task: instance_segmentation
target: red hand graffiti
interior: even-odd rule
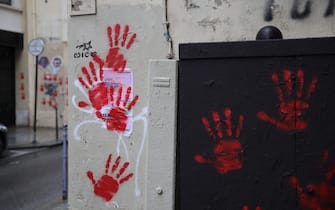
[[[120,49],[126,49],[126,50],[130,49],[134,42],[136,38],[136,33],[132,33],[129,39],[128,35],[131,34],[129,31],[129,25],[125,25],[123,32],[122,37],[120,37],[121,26],[117,23],[114,28],[114,30],[110,25],[107,29],[107,34],[109,41],[110,48],[105,60],[106,67],[111,68],[115,71],[118,72],[122,72],[124,71],[127,64],[127,61],[123,54],[120,51]],[[95,59],[100,61],[101,64],[102,60],[99,56],[95,54],[95,55],[92,56],[96,58]]]
[[[120,37],[120,32],[121,28],[119,24],[116,24],[114,28],[114,38],[113,35],[113,31],[112,27],[109,26],[107,29],[107,34],[109,39],[110,45],[109,53],[108,54],[106,58],[106,61],[107,67],[112,68],[115,70],[113,71],[123,72],[126,66],[127,61],[126,60],[124,56],[124,55],[119,52],[120,48],[121,47],[127,49],[129,49],[133,44],[136,38],[136,33],[132,34],[129,40],[128,41],[129,27],[127,24],[124,28],[123,33],[121,40],[122,39],[121,43],[119,43]]]
[[[205,117],[202,118],[202,122],[204,126],[211,138],[215,141],[215,145],[213,149],[214,158],[208,158],[198,154],[194,156],[195,161],[199,163],[205,163],[213,165],[220,174],[224,174],[229,172],[229,171],[241,169],[242,167],[241,156],[242,150],[240,142],[236,139],[240,137],[240,131],[244,120],[243,115],[240,115],[237,127],[235,132],[235,136],[233,136],[231,117],[231,109],[227,108],[223,111],[226,119],[225,121],[226,129],[226,135],[230,138],[234,139],[223,139],[224,135],[222,128],[221,120],[218,112],[213,112],[212,117],[215,124],[216,134],[214,132],[211,128],[208,119]]]
[[[127,112],[131,110],[136,103],[138,99],[138,96],[134,96],[136,97],[129,103],[128,104],[129,100],[131,91],[131,87],[128,87],[126,93],[123,103],[121,102],[122,94],[122,87],[121,85],[118,89],[116,100],[114,97],[114,91],[113,87],[110,87],[111,108],[106,110],[108,112],[103,114],[100,112],[97,113],[97,117],[104,120],[106,123],[107,129],[113,131],[113,130],[118,131],[122,131],[122,132],[126,130],[127,124],[128,119]]]
[[[290,181],[296,190],[298,194],[301,208],[305,210],[333,210],[335,206],[335,186],[330,184],[335,173],[335,163],[328,171],[325,176],[326,180],[318,184],[311,184],[306,186],[308,187],[305,188],[301,187],[298,180],[295,176],[291,177]]]
[[[118,131],[123,132],[126,130],[128,118],[127,113],[132,110],[138,99],[138,95],[135,96],[133,100],[130,101],[131,87],[127,88],[124,99],[122,96],[123,89],[121,85],[115,94],[114,88],[112,86],[108,87],[106,83],[102,82],[103,76],[102,72],[102,68],[103,64],[100,63],[100,68],[97,72],[92,61],[89,64],[91,72],[90,74],[84,66],[82,69],[82,73],[86,76],[86,81],[81,77],[78,79],[81,85],[87,89],[90,103],[82,101],[78,102],[78,106],[84,108],[82,107],[92,106],[96,111],[95,113],[97,118],[102,120],[106,122],[107,129],[111,131]],[[97,62],[96,57],[92,58]]]
[[[108,201],[112,200],[113,196],[118,192],[119,188],[119,186],[133,177],[133,173],[131,173],[122,177],[121,177],[129,166],[129,162],[125,162],[122,166],[117,173],[117,170],[120,164],[121,159],[120,156],[117,157],[112,168],[110,172],[110,163],[112,159],[112,155],[110,154],[106,162],[105,168],[105,172],[97,182],[94,177],[93,172],[89,171],[87,172],[87,176],[91,181],[94,187],[94,191],[95,195],[99,196]]]
[[[23,82],[24,78],[24,74],[22,71],[19,75],[19,77],[21,81],[20,87],[21,95],[21,99],[24,100],[26,99],[25,91],[24,80]]]
[[[272,80],[275,85],[277,89],[278,98],[280,103],[279,107],[280,115],[280,120],[271,117],[267,114],[263,112],[258,112],[257,117],[262,120],[270,123],[274,125],[279,129],[288,131],[297,130],[301,130],[306,129],[308,125],[306,121],[301,119],[304,111],[308,109],[310,105],[305,101],[309,100],[313,92],[315,91],[317,83],[317,78],[313,78],[310,84],[304,97],[303,96],[304,79],[304,75],[302,70],[298,70],[296,77],[297,80],[295,85],[290,70],[284,70],[283,73],[285,88],[281,88],[280,85],[278,74],[274,73],[272,75]],[[298,89],[293,90],[295,86]],[[286,92],[282,90],[286,88]]]
[[[249,210],[249,207],[246,205],[242,207],[242,210]],[[257,210],[261,210],[261,207],[258,206],[254,209]]]

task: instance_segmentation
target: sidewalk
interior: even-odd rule
[[[61,127],[58,131],[58,140],[56,137],[56,130],[55,128],[45,127],[37,127],[36,130],[36,138],[34,142],[34,138],[35,136],[34,134],[33,127],[9,127],[8,130],[8,148],[11,149],[26,149],[35,148],[50,147],[55,146],[62,145],[64,137],[63,130]]]
[[[42,147],[43,148],[58,146],[63,146],[64,132],[62,126],[58,131],[58,140],[56,134],[56,129],[48,127],[37,127],[35,136],[34,133],[33,127],[9,127],[7,136],[8,142],[8,154],[13,153],[10,157],[18,156],[28,154],[34,151],[43,151]],[[53,200],[49,203],[44,204],[40,206],[39,210],[68,210],[68,200],[62,200],[61,196],[62,192],[60,192],[60,198],[56,200]],[[36,136],[36,142],[34,142],[34,137]]]

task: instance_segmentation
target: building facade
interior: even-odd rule
[[[120,1],[98,0],[96,1],[71,1],[69,8],[68,54],[69,98],[69,142],[70,146],[69,197],[70,209],[144,209],[148,210],[159,209],[173,210],[181,198],[178,189],[179,183],[176,179],[177,164],[176,153],[181,148],[176,147],[177,131],[177,116],[178,76],[179,45],[186,43],[206,43],[248,41],[255,40],[258,31],[264,26],[271,25],[280,29],[284,39],[296,39],[335,36],[334,1],[309,1],[287,0],[283,1],[259,0],[252,1],[238,0],[234,1],[224,0],[187,0],[183,1],[171,0],[160,1],[154,0]],[[201,198],[196,197],[192,199],[207,199],[213,203],[221,199],[215,197],[216,191]],[[249,209],[245,203],[235,203],[233,207],[225,209]],[[250,205],[250,209],[267,209],[260,204]],[[211,162],[199,156],[195,156],[196,161],[204,163]],[[198,206],[199,209],[212,209],[211,206]],[[226,169],[218,169],[220,173],[225,174]],[[197,97],[192,97],[193,103],[197,103]],[[208,69],[204,69],[202,74],[206,75]],[[207,82],[209,88],[214,82]],[[201,116],[198,121],[201,127]],[[200,54],[207,52],[199,50]],[[206,124],[205,117],[202,122]]]
[[[0,1],[0,16],[7,20],[0,23],[0,63],[2,72],[0,114],[3,122],[9,125],[26,126],[34,124],[34,106],[37,104],[37,126],[55,126],[56,107],[60,124],[69,123],[69,209],[125,209],[129,210],[178,209],[185,210],[183,199],[187,193],[201,194],[199,189],[205,189],[204,183],[210,183],[209,178],[203,182],[194,184],[198,189],[180,189],[187,181],[180,171],[180,150],[188,146],[181,147],[181,122],[187,121],[185,130],[192,128],[196,139],[199,131],[205,135],[206,131],[213,137],[208,121],[213,118],[219,128],[220,120],[211,108],[212,117],[178,118],[177,111],[181,105],[180,92],[186,90],[192,92],[193,88],[178,89],[178,80],[185,81],[180,75],[185,56],[180,56],[180,45],[188,43],[206,43],[226,47],[232,51],[232,56],[240,56],[238,49],[218,44],[253,41],[261,27],[271,25],[280,29],[284,39],[326,38],[335,36],[334,0],[286,0],[282,1],[266,0],[245,1],[213,0],[158,1],[154,0],[89,0],[55,1],[49,0],[7,1]],[[219,190],[194,199],[207,202],[208,206],[196,206],[191,209],[269,209],[270,202],[264,202],[261,198],[251,199],[247,196],[234,200],[223,196]],[[229,167],[218,167],[202,154],[195,153],[189,161],[215,173],[213,180],[226,181],[227,176],[243,167],[233,154],[232,158],[236,162]],[[42,38],[45,44],[43,53],[37,59],[28,52],[29,41],[35,38]],[[301,190],[288,187],[284,194],[296,193],[296,203],[306,209],[313,209],[313,204],[298,198],[304,195]],[[188,98],[190,113],[196,115],[193,108],[207,92]],[[272,124],[280,130],[286,127],[267,118],[261,111],[257,118]],[[203,67],[203,79],[213,69],[196,62],[190,68]],[[209,99],[214,101],[215,108],[223,109],[227,104],[208,94]],[[249,129],[242,115],[237,122],[236,130]],[[207,66],[215,65],[217,58],[200,49],[199,54],[214,62]],[[300,80],[304,81],[301,71],[292,68],[290,72]],[[215,77],[202,83],[204,87],[215,87]],[[314,92],[315,80],[308,78],[305,84],[312,84],[308,93]],[[324,161],[334,156],[324,150]],[[222,117],[230,118],[230,108],[226,110]],[[185,176],[190,179],[206,172]],[[308,65],[298,59],[296,66]],[[232,204],[220,203],[224,199],[231,200]],[[288,49],[287,56],[298,50]],[[292,174],[291,182],[299,186]],[[235,102],[237,107],[247,102]],[[230,144],[240,148],[240,143]],[[35,87],[37,66],[37,90]],[[334,176],[331,170],[327,177]],[[201,143],[199,149],[207,146]],[[276,73],[271,80],[276,81]],[[332,144],[327,146],[332,152]],[[35,104],[35,92],[38,97]],[[197,76],[190,74],[191,79]]]
[[[33,126],[35,119],[35,105],[36,103],[36,122],[37,126],[55,127],[55,108],[57,107],[60,127],[64,122],[64,111],[67,103],[65,99],[67,90],[66,82],[67,80],[65,68],[65,52],[67,44],[67,6],[66,1],[49,2],[47,1],[30,1],[13,0],[0,2],[0,12],[3,19],[0,26],[2,33],[1,39],[2,59],[4,75],[2,84],[1,107],[1,121],[9,126]],[[44,50],[37,60],[37,75],[36,74],[36,57],[31,55],[28,50],[29,42],[36,38],[40,38],[45,42]],[[37,76],[37,90],[35,90],[35,86],[36,76]],[[37,94],[35,103],[35,93]]]

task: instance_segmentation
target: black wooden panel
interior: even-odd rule
[[[237,42],[205,43],[179,44],[179,56],[181,60],[192,59],[222,58],[247,57],[261,57],[284,56],[284,57],[289,56],[308,55],[333,54],[335,53],[335,37],[329,37],[325,38],[319,38],[299,39],[277,40],[267,40],[257,41]]]
[[[303,56],[228,57],[219,59],[205,59],[181,60],[179,64],[178,141],[177,198],[178,202],[177,209],[184,210],[241,210],[247,207],[251,210],[277,210],[313,209],[311,200],[316,198],[318,207],[323,210],[333,209],[335,194],[332,179],[326,180],[326,173],[331,176],[335,161],[334,121],[335,93],[335,56],[330,53],[321,55],[311,53]],[[227,107],[232,110],[231,119],[233,136],[228,137],[224,114]],[[213,140],[204,126],[203,120],[206,119],[217,138]],[[243,115],[243,124],[238,139],[234,136],[239,123],[239,115]],[[212,116],[212,112],[218,112],[222,125],[215,124]],[[223,127],[224,137],[219,138],[215,127]],[[261,119],[259,112],[266,113],[272,120]],[[290,75],[292,86],[285,82],[284,75]],[[301,187],[297,190],[292,180],[298,180]],[[291,44],[290,49],[301,47],[299,43]],[[232,145],[238,148],[238,141],[241,148],[236,150],[227,149]],[[283,99],[279,97],[278,87],[282,89]],[[322,186],[326,186],[327,195],[322,194]],[[312,186],[316,190],[308,192],[308,186]],[[279,87],[273,80],[277,75]],[[286,114],[281,114],[280,109],[287,110]],[[307,197],[307,201],[301,201],[302,196]],[[291,93],[286,91],[292,87]],[[316,52],[323,51],[316,48]]]

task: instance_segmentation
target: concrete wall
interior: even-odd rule
[[[314,0],[310,0],[310,8],[305,10],[308,0],[285,0],[281,1],[271,0],[257,0],[253,1],[239,0],[211,0],[207,1],[197,0],[185,0],[183,1],[173,0],[168,1],[169,9],[168,17],[171,24],[171,35],[174,42],[176,51],[178,43],[199,42],[231,41],[254,40],[259,29],[266,25],[273,25],[280,29],[285,39],[296,38],[334,36],[335,32],[334,19],[334,14],[326,14],[327,9],[334,12],[334,8],[329,7],[329,0],[324,0],[318,1]],[[272,21],[270,19],[272,13]],[[292,13],[295,14],[292,18]]]
[[[59,113],[59,125],[62,126],[66,113],[64,112],[67,101],[65,97],[67,93],[66,63],[67,37],[67,1],[57,1],[34,0],[22,3],[23,11],[23,15],[24,47],[23,51],[17,53],[16,72],[16,121],[17,125],[33,125],[34,121],[35,85],[35,57],[29,54],[27,48],[30,40],[39,37],[45,39],[45,48],[43,53],[39,56],[40,60],[43,57],[49,59],[49,65],[39,65],[38,69],[37,116],[37,126],[55,127],[55,111],[52,104],[55,102],[50,102],[47,90],[44,86],[50,83],[57,85],[57,95],[56,99],[58,103]],[[60,67],[56,67],[52,64],[53,58],[61,58],[64,64]],[[44,74],[54,74],[52,81]]]
[[[239,0],[232,1],[224,0],[203,1],[199,0],[167,1],[168,9],[163,1],[97,0],[97,14],[70,17],[69,22],[68,70],[69,84],[69,180],[69,199],[70,209],[173,209],[174,185],[175,126],[176,64],[179,43],[249,40],[254,40],[259,29],[266,25],[274,25],[282,30],[284,38],[296,38],[330,36],[335,34],[334,15],[325,16],[324,13],[328,6],[328,1],[312,1],[310,9],[303,13],[305,1],[271,1],[257,0],[253,1]],[[110,80],[124,78],[121,83],[126,87],[131,86],[131,92],[127,106],[117,105],[115,100],[121,92],[111,92],[116,83]],[[126,71],[113,74],[113,69],[107,67],[114,67],[123,60],[127,60]],[[72,1],[78,3],[78,10],[71,13],[76,15],[87,1]],[[127,49],[127,45],[135,33],[134,43]],[[120,33],[115,44],[115,35],[120,25]],[[129,26],[128,36],[123,36],[125,27]],[[127,101],[124,87],[121,99]],[[292,5],[297,6],[297,10],[293,10],[293,18],[291,15]],[[100,77],[100,66],[104,66],[102,73],[105,77]],[[119,112],[112,112],[116,107],[120,108]],[[121,121],[125,114],[129,119]],[[126,121],[127,128],[121,128]],[[133,105],[126,113],[129,104]],[[162,60],[170,57],[170,61]],[[270,21],[270,11],[273,16]],[[70,3],[68,7],[71,14]],[[99,56],[100,62],[95,56]],[[126,41],[124,46],[122,40]]]
[[[0,4],[0,10],[1,18],[7,21],[1,21],[0,24],[0,29],[8,31],[18,32],[22,33],[24,29],[23,18],[22,20],[23,7],[24,9],[23,4],[21,0],[14,0],[11,5]]]
[[[155,59],[164,58],[168,49],[168,45],[163,35],[164,31],[163,16],[164,9],[160,3],[154,2],[133,3],[120,1],[98,1],[97,15],[79,16],[71,16],[69,23],[69,94],[71,102],[69,109],[69,140],[70,144],[69,151],[70,158],[69,169],[69,191],[69,202],[72,209],[145,209],[146,191],[147,157],[147,149],[148,137],[147,133],[149,117],[148,108],[149,59]],[[110,49],[110,44],[107,32],[107,28],[111,26],[114,40],[115,27],[118,23],[121,27],[120,40],[117,45],[120,49],[119,53],[127,60],[127,73],[120,73],[120,77],[126,77],[124,88],[131,87],[133,95],[129,101],[138,96],[138,100],[131,110],[132,114],[128,112],[130,118],[127,124],[133,127],[131,131],[113,127],[109,122],[97,117],[97,112],[105,112],[103,108],[99,108],[95,101],[101,100],[88,97],[89,91],[99,90],[98,83],[94,83],[92,87],[87,88],[78,81],[80,77],[87,79],[81,68],[86,67],[90,72],[89,61],[93,60],[91,56],[85,57],[95,51],[104,61]],[[112,175],[120,183],[112,186],[116,193],[112,199],[100,197],[97,189],[94,194],[94,185],[89,178],[89,174],[93,174],[96,181],[105,173],[106,162],[110,154],[112,154],[110,165],[111,169],[118,155],[121,159],[120,165],[117,169],[118,172],[122,167],[122,163],[130,163],[121,177],[116,178],[117,171]],[[129,50],[126,46],[122,47],[123,31],[127,24],[129,28],[129,33],[125,43],[129,43],[135,33],[136,37]],[[121,184],[122,177],[132,176]],[[114,103],[110,96],[107,103]],[[127,75],[132,74],[133,82]],[[80,106],[84,101],[88,106]],[[119,185],[118,191],[113,187]],[[99,66],[95,64],[95,68],[99,70]],[[93,81],[94,75],[90,74]],[[102,94],[103,90],[96,95]],[[124,97],[126,91],[122,93]]]

